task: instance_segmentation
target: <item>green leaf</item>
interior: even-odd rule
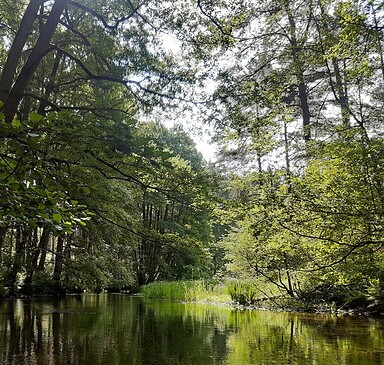
[[[0,109],[4,104],[0,99]]]
[[[58,213],[54,213],[52,217],[55,222],[60,222],[62,218],[62,215]]]
[[[15,128],[19,128],[20,126],[20,121],[16,119],[14,119],[11,124],[13,124],[11,125]]]
[[[28,222],[29,227],[32,228],[36,228],[37,222],[37,220],[35,219],[30,219]]]
[[[0,120],[3,121],[5,120],[5,116],[3,112],[0,112]]]
[[[29,114],[29,118],[33,123],[37,123],[43,119],[43,116],[39,114],[32,112],[30,113]]]
[[[56,113],[51,111],[52,112],[49,112],[47,117],[49,121],[53,121],[55,119],[56,115]]]

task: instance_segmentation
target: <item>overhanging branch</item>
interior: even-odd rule
[[[120,18],[116,20],[114,24],[109,24],[103,15],[102,15],[96,11],[86,6],[75,1],[70,1],[69,4],[78,8],[92,15],[96,18],[102,23],[104,27],[110,30],[116,30],[119,25],[133,17],[143,5],[143,3],[142,3],[136,7],[132,8],[132,12],[128,15]]]

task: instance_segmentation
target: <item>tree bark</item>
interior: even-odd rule
[[[375,29],[377,33],[377,48],[380,59],[380,67],[382,75],[382,79],[384,82],[384,57],[383,53],[382,36],[382,30],[379,25],[377,15],[377,9],[374,8],[373,2],[372,2],[371,6],[375,27]]]
[[[289,23],[289,41],[291,45],[291,51],[293,62],[294,67],[294,71],[296,75],[298,84],[297,83],[300,104],[302,111],[303,130],[304,140],[307,144],[311,139],[311,133],[310,126],[311,118],[308,100],[307,86],[306,85],[304,76],[304,72],[301,61],[299,51],[301,46],[299,44],[297,39],[296,22],[289,6],[289,1],[285,1],[285,10],[287,14]]]
[[[52,48],[50,45],[50,41],[56,29],[57,25],[64,10],[69,1],[70,0],[56,0],[53,6],[42,31],[40,34],[35,46],[29,56],[25,64],[19,74],[5,101],[4,110],[5,119],[8,123],[12,121],[20,102],[32,76],[42,59]]]
[[[336,97],[341,110],[342,122],[346,127],[350,126],[350,115],[348,98],[347,89],[345,83],[343,80],[338,62],[334,57],[332,61],[336,81],[335,88],[338,94]]]
[[[45,263],[47,250],[49,241],[50,233],[48,229],[44,227],[42,235],[40,239],[39,245],[38,256],[40,253],[40,258],[37,270],[42,271],[44,271],[45,267]]]
[[[59,284],[60,283],[62,270],[63,262],[64,256],[63,258],[64,244],[64,238],[61,236],[59,236],[57,241],[56,254],[54,270],[53,275],[53,280]]]
[[[0,265],[2,264],[3,260],[3,249],[6,235],[8,228],[6,227],[0,227]]]
[[[5,102],[11,89],[22,53],[24,47],[31,32],[33,24],[37,16],[38,8],[47,0],[31,0],[26,9],[8,55],[7,59],[2,72],[0,83],[0,100]]]
[[[60,63],[63,57],[63,54],[59,49],[56,54],[55,60],[54,63],[45,91],[42,101],[40,103],[38,110],[38,114],[45,115],[45,109],[48,105],[46,101],[47,99],[48,101],[50,97],[54,87],[56,76],[57,75]]]
[[[22,228],[18,227],[15,232],[16,238],[16,242],[14,258],[12,268],[8,276],[7,285],[9,286],[11,295],[16,295],[18,290],[17,283],[17,277],[21,270],[23,265],[25,249],[23,238]]]

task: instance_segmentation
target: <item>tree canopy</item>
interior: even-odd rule
[[[80,290],[123,290],[154,281],[223,277],[254,281],[260,286],[268,284],[273,286],[270,296],[288,298],[309,305],[323,301],[346,306],[359,304],[378,308],[384,303],[383,230],[383,139],[382,118],[384,70],[382,5],[379,1],[299,0],[259,1],[182,1],[120,0],[108,1],[68,0],[2,1],[0,9],[0,264],[1,285],[8,294],[41,292],[56,293]],[[207,164],[186,131],[194,122],[211,128],[219,150],[215,164]],[[177,51],[171,51],[164,42],[174,39]]]

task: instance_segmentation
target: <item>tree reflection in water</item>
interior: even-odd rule
[[[205,305],[149,301],[123,295],[103,295],[68,296],[60,299],[48,298],[6,301],[0,303],[0,364],[11,364],[66,365],[70,364],[95,365],[158,365],[213,365],[284,364],[306,365],[310,364],[343,365],[384,365],[384,320],[320,315],[251,311],[239,311]]]

